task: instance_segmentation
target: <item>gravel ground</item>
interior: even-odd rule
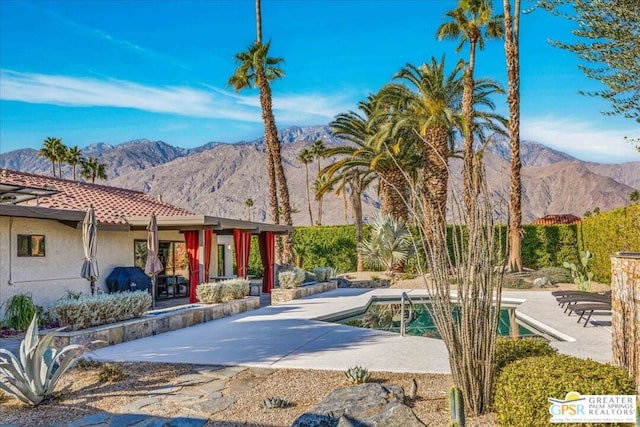
[[[145,397],[149,391],[170,383],[178,376],[194,372],[195,366],[182,364],[126,363],[112,363],[126,372],[126,378],[118,382],[100,382],[98,376],[100,369],[96,367],[82,369],[76,368],[68,372],[57,387],[59,399],[31,408],[12,398],[6,399],[0,404],[0,419],[4,423],[33,426],[68,422],[96,412],[105,411],[119,414],[121,407],[136,398]],[[330,371],[277,369],[263,381],[250,390],[239,392],[227,392],[239,400],[225,410],[209,416],[208,426],[289,426],[297,417],[317,404],[329,393],[339,387],[347,386],[343,372]],[[373,373],[371,381],[399,385],[408,390],[411,379],[415,378],[418,385],[417,397],[406,402],[426,425],[445,427],[448,423],[447,394],[452,382],[451,375],[423,374]],[[295,404],[292,408],[271,410],[263,409],[261,405],[263,399],[274,396],[284,398]],[[482,417],[468,419],[469,426],[495,426],[493,413]],[[183,416],[186,412],[178,413],[173,409],[162,408],[151,414],[166,417]]]

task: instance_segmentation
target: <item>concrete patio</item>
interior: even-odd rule
[[[371,371],[450,373],[447,352],[441,340],[420,337],[402,336],[392,333],[358,328],[315,320],[366,305],[372,296],[383,297],[400,296],[402,289],[338,289],[333,291],[275,306],[271,306],[152,337],[145,338],[97,350],[93,356],[98,360],[184,363],[220,365],[238,365],[256,367],[343,370],[356,365],[365,366]],[[576,323],[577,316],[567,317],[548,291],[512,291],[503,293],[503,299],[524,300],[518,309],[519,315],[532,322],[538,322],[557,336],[563,337],[568,341],[551,343],[563,353],[606,362],[611,361],[611,334],[608,315],[594,315],[591,324],[586,327]],[[413,299],[426,295],[425,290],[405,290]]]

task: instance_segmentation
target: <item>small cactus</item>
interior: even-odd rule
[[[291,407],[292,403],[284,399],[277,397],[270,397],[262,401],[262,406],[267,409],[286,408]]]
[[[449,424],[450,427],[465,427],[465,421],[464,402],[461,390],[456,386],[452,386],[449,393],[449,400],[450,414],[451,420]]]
[[[361,384],[369,382],[370,374],[367,369],[359,366],[355,366],[357,367],[352,367],[345,371],[345,375],[348,381],[355,384]]]

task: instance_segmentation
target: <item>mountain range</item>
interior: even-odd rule
[[[113,145],[102,143],[93,144],[83,149],[83,156],[94,156],[106,165],[108,180],[104,184],[133,189],[162,197],[164,201],[207,215],[243,219],[248,219],[249,213],[245,200],[252,198],[251,219],[257,221],[268,221],[268,195],[265,168],[265,148],[263,138],[252,141],[243,141],[235,143],[211,142],[192,149],[176,147],[165,142],[140,139]],[[527,223],[548,214],[573,214],[579,216],[598,207],[602,211],[628,205],[630,192],[640,188],[640,160],[618,164],[605,164],[581,161],[569,155],[535,142],[523,141],[521,147],[523,194],[523,222]],[[289,187],[292,206],[298,211],[294,215],[294,225],[309,225],[305,183],[305,167],[297,159],[298,153],[319,138],[329,147],[345,143],[333,137],[327,126],[308,127],[290,127],[279,131],[282,147],[282,156]],[[503,221],[506,217],[509,184],[509,145],[507,140],[498,140],[490,146],[484,156],[489,186],[499,203],[496,211]],[[36,149],[21,149],[0,154],[0,167],[38,174],[51,175],[51,163],[38,156]],[[350,208],[345,211],[343,198],[330,194],[324,197],[323,224],[342,224],[353,221]],[[364,216],[371,216],[380,206],[377,190],[373,185],[363,196]],[[460,185],[461,165],[459,160],[451,159],[451,185]],[[310,182],[316,177],[317,165],[316,160],[309,165]],[[72,174],[70,166],[64,166],[63,177],[71,179]],[[317,217],[317,204],[312,200],[314,221]],[[321,166],[328,164],[333,159],[321,159]]]

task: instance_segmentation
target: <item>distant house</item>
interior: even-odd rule
[[[571,214],[551,214],[538,219],[531,223],[531,225],[540,225],[544,226],[557,225],[564,225],[577,224],[581,222],[581,218]]]
[[[158,277],[158,297],[188,296],[195,302],[195,288],[199,283],[234,274],[246,277],[246,260],[251,235],[259,236],[262,257],[267,261],[263,291],[268,293],[273,285],[273,235],[291,233],[291,227],[220,218],[199,214],[177,207],[141,192],[108,186],[78,182],[4,169],[0,171],[0,305],[16,294],[31,293],[36,304],[48,306],[68,291],[90,293],[89,283],[80,274],[83,259],[82,224],[86,211],[93,206],[98,224],[97,254],[100,276],[96,284],[104,293],[108,290],[106,280],[115,267],[139,266],[144,269],[146,258],[147,225],[152,212],[157,216],[160,243],[159,256],[165,269]],[[235,256],[239,270],[232,272]]]

